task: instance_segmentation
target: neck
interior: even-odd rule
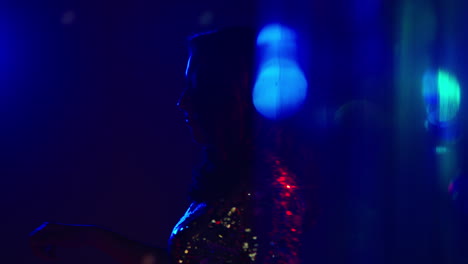
[[[255,152],[253,147],[249,145],[220,145],[216,146],[206,146],[205,151],[208,159],[216,162],[220,162],[225,164],[229,163],[233,161],[245,160],[246,161],[251,160],[254,156]]]

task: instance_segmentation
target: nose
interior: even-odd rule
[[[183,111],[187,113],[191,111],[193,106],[192,105],[190,97],[186,91],[184,91],[179,98],[176,104],[176,105],[179,109],[179,110]]]

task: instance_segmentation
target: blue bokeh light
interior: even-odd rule
[[[439,70],[437,72],[431,71],[426,72],[423,77],[423,90],[422,90],[429,122],[434,125],[441,126],[446,126],[453,122],[457,115],[460,107],[461,95],[461,91],[459,83],[456,77],[447,71]]]
[[[307,93],[307,80],[297,64],[292,61],[284,59],[276,59],[266,63],[262,66],[255,85],[253,95],[254,104],[257,110],[266,117],[272,119],[277,119],[287,117],[295,113],[302,104],[303,103]]]
[[[287,27],[283,26],[280,24],[269,24],[262,29],[257,38],[257,45],[270,45],[279,44],[294,43],[295,39],[295,34],[292,30]]]
[[[269,24],[262,29],[257,38],[257,46],[259,55],[259,65],[258,74],[253,92],[253,102],[258,112],[270,119],[280,119],[288,117],[296,113],[304,101],[307,95],[307,81],[303,72],[296,60],[296,35],[293,30],[280,24]]]

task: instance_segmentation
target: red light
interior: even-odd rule
[[[291,230],[292,232],[296,232],[297,230],[293,228]]]
[[[286,185],[286,188],[290,189],[292,187],[290,185]]]
[[[286,211],[286,213],[289,217],[290,216],[294,214],[290,211]]]
[[[282,182],[283,182],[287,179],[284,177],[279,177],[277,180],[277,181]]]

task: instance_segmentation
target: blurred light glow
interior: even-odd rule
[[[272,24],[265,26],[260,32],[257,38],[257,45],[262,45],[266,44],[268,45],[283,44],[290,43],[295,41],[295,32],[290,29],[280,24]]]
[[[448,148],[444,146],[437,146],[436,149],[436,153],[439,154],[444,154],[448,152]]]
[[[307,81],[303,72],[296,60],[296,36],[295,31],[287,27],[277,23],[273,23],[265,26],[260,32],[257,37],[257,45],[259,57],[259,67],[256,81],[253,92],[253,102],[258,112],[270,119],[279,119],[291,116],[296,112],[305,100],[307,93]]]
[[[442,125],[453,120],[459,111],[461,98],[461,92],[459,83],[456,77],[448,72],[440,70],[436,73],[430,71],[426,72],[423,77],[423,94],[428,116],[428,121],[436,125]]]
[[[455,117],[458,112],[460,104],[460,87],[458,82],[456,78],[448,73],[447,72],[439,71],[438,75],[438,79],[439,103],[440,104],[439,109],[439,118],[442,122],[451,120]]]
[[[272,119],[277,119],[290,116],[296,112],[305,99],[307,92],[307,80],[297,64],[291,61],[283,59],[275,59],[262,66],[253,91],[253,101],[257,110],[266,117]]]

